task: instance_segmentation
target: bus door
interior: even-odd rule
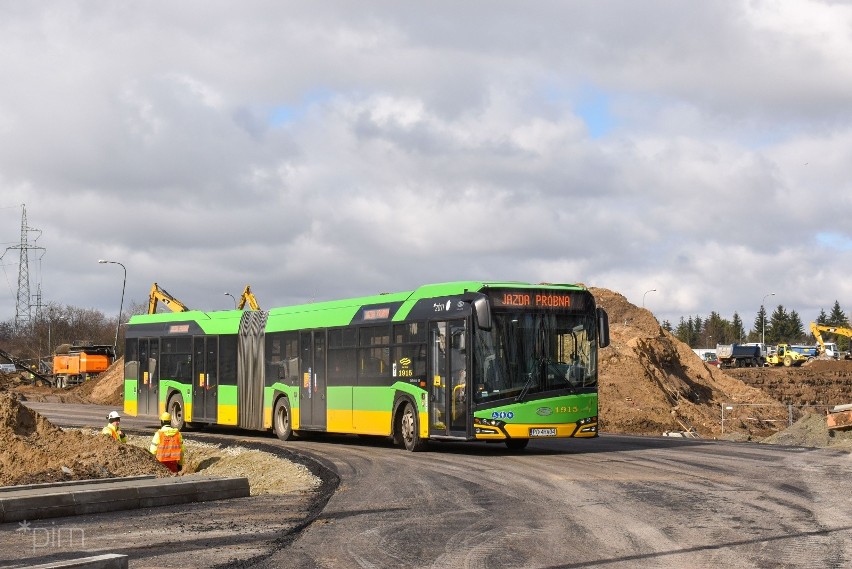
[[[300,332],[301,358],[301,370],[299,413],[299,422],[300,428],[315,429],[325,429],[327,425],[326,368],[325,331]]]
[[[444,436],[466,436],[468,432],[468,418],[470,414],[469,387],[466,380],[468,363],[465,320],[457,321],[439,321],[430,323],[430,373],[430,407],[429,412],[430,422],[429,435]]]
[[[196,336],[193,340],[193,394],[191,415],[192,421],[216,423],[217,419],[218,377],[218,336]]]
[[[139,343],[139,380],[137,384],[137,402],[139,415],[159,415],[158,401],[159,385],[159,365],[160,345],[159,338],[140,338]]]

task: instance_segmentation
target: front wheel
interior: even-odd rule
[[[171,416],[171,426],[181,432],[186,426],[184,414],[184,402],[182,397],[178,392],[168,400],[167,409]]]
[[[289,402],[286,397],[281,397],[276,403],[273,413],[273,431],[279,439],[286,441],[291,440],[295,437],[292,429],[291,416],[291,412]]]
[[[399,417],[397,427],[403,447],[408,451],[415,452],[422,450],[425,446],[425,442],[419,435],[418,417],[414,406],[410,403],[405,403],[402,412]]]

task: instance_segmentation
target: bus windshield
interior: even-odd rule
[[[503,312],[494,313],[492,329],[486,331],[478,330],[476,334],[474,365],[474,400],[478,403],[509,398],[522,401],[536,394],[558,390],[581,391],[595,390],[597,384],[596,355],[596,321],[593,314],[565,313],[550,311],[529,311]]]

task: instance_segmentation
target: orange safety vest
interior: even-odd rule
[[[110,436],[115,440],[122,443],[126,442],[126,437],[123,433],[119,437],[118,430],[114,424],[110,423],[102,429],[102,434]]]
[[[158,461],[163,462],[167,462],[171,461],[178,462],[181,458],[182,438],[179,432],[169,435],[162,431],[159,431],[159,441],[157,446],[155,455]]]

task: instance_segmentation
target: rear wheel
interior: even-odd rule
[[[410,402],[405,402],[402,412],[399,416],[397,426],[397,430],[403,446],[407,450],[413,452],[422,450],[425,446],[425,442],[419,437],[419,426],[418,417],[414,407]]]
[[[783,365],[786,367],[791,367],[793,362],[792,363],[792,358],[789,356],[785,356],[784,360],[783,361]]]
[[[184,415],[184,402],[182,397],[178,392],[169,398],[166,409],[171,414],[171,426],[179,431],[184,430],[186,425]]]
[[[276,403],[273,413],[273,431],[279,439],[286,441],[295,438],[292,428],[291,417],[291,412],[289,402],[286,397],[281,397]]]

